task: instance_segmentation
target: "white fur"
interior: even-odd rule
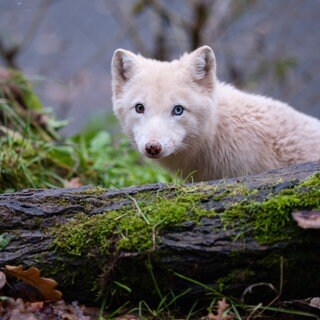
[[[258,173],[266,170],[304,162],[318,160],[320,156],[320,121],[295,110],[287,104],[262,96],[245,93],[230,85],[219,82],[216,78],[216,69],[214,53],[210,47],[204,46],[171,62],[162,62],[145,58],[120,48],[115,52],[112,62],[113,107],[124,131],[143,155],[151,157],[145,150],[145,145],[152,140],[161,144],[162,150],[155,161],[175,172],[180,171],[183,177],[192,176],[195,181],[232,177]],[[172,110],[175,105],[181,105],[186,109],[181,116],[172,115]],[[145,113],[137,113],[134,106],[138,103],[144,104]]]

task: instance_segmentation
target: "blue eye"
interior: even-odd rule
[[[172,111],[172,115],[177,116],[179,116],[183,114],[184,110],[183,106],[179,105],[178,105],[174,106],[174,107]]]
[[[145,109],[143,104],[139,103],[135,105],[135,110],[136,112],[141,114],[144,113]]]

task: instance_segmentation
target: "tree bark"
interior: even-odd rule
[[[117,288],[118,304],[129,298],[133,300],[146,300],[151,303],[158,301],[171,290],[176,294],[189,290],[183,297],[184,302],[196,299],[208,299],[208,287],[212,288],[210,292],[214,295],[218,292],[242,298],[250,302],[273,299],[276,294],[281,294],[284,299],[310,297],[319,295],[320,281],[320,243],[319,230],[304,230],[294,227],[298,230],[293,239],[266,244],[260,244],[250,232],[243,238],[236,238],[239,230],[225,227],[219,215],[203,216],[198,223],[186,221],[178,225],[171,226],[158,235],[154,247],[146,252],[138,252],[118,251],[106,257],[88,251],[88,256],[73,256],[59,250],[53,245],[54,237],[50,230],[78,217],[79,212],[89,216],[93,216],[106,212],[116,211],[132,205],[132,197],[150,193],[150,202],[160,193],[170,197],[175,191],[175,187],[162,184],[155,184],[116,190],[94,189],[90,186],[65,189],[33,190],[24,190],[0,195],[0,235],[10,243],[5,244],[0,241],[0,268],[9,265],[38,266],[44,276],[50,276],[56,279],[65,298],[89,301],[94,301],[98,295],[92,293],[93,286],[103,300],[108,292],[112,297],[111,288]],[[232,196],[224,192],[233,186],[244,185],[250,190],[255,190],[253,197],[256,202],[266,201],[286,190],[291,190],[303,180],[320,171],[320,162],[313,162],[284,168],[253,176],[208,182],[204,184],[186,185],[191,188],[196,186],[201,192],[208,193],[208,186],[216,186],[215,195],[220,195],[220,199],[209,196],[204,200],[199,200],[199,207],[218,212],[223,212],[232,205],[246,200],[246,195]],[[301,206],[305,216],[315,208]],[[130,287],[131,291],[126,289],[120,284]]]

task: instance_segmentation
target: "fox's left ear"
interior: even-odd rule
[[[121,94],[124,86],[134,75],[134,69],[137,63],[135,54],[127,50],[121,49],[117,49],[114,53],[112,60],[111,66],[112,78],[113,94],[117,95]]]
[[[216,75],[216,65],[215,56],[213,50],[208,46],[203,46],[188,54],[188,64],[191,69],[191,75],[194,81],[205,88],[210,91],[213,89],[215,83]]]

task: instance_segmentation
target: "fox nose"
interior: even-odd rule
[[[145,144],[145,149],[148,154],[153,156],[156,155],[160,154],[161,150],[162,150],[162,146],[161,145],[158,141],[153,140]]]

